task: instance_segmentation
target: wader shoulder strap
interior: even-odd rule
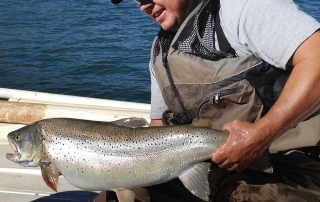
[[[271,71],[270,71],[254,80],[248,82],[256,89],[258,89],[273,81],[279,77],[281,76],[288,75],[289,73],[289,69],[288,71],[276,68],[272,68]]]
[[[167,58],[168,56],[168,51],[173,38],[174,38],[175,34],[175,33],[165,31],[165,30],[161,29],[158,35],[159,37],[160,44],[162,48],[162,59],[163,65],[166,71],[166,74],[168,78],[171,88],[177,99],[183,112],[178,114],[174,114],[173,124],[178,125],[186,124],[191,122],[196,116],[195,115],[195,111],[193,110],[187,110],[183,102],[180,94],[178,90],[175,85],[170,69]]]
[[[215,23],[215,30],[217,35],[220,51],[234,55],[236,55],[236,53],[234,49],[232,48],[225,35],[222,29],[220,22],[219,10],[220,8],[220,1],[218,0],[213,0],[211,7],[211,13],[214,17]]]

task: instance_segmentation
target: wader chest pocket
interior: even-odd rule
[[[251,122],[254,122],[260,119],[263,111],[263,105],[260,99],[255,90],[249,83],[247,80],[242,80],[228,86],[211,93],[207,99],[198,109],[197,114],[198,118],[210,118],[213,122],[213,128],[219,129],[221,130],[224,124],[229,122],[233,120],[239,120]]]

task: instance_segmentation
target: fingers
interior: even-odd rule
[[[220,168],[227,169],[229,171],[236,171],[239,166],[239,164],[237,163],[232,162],[228,159],[225,160],[225,161],[218,163],[218,165]]]
[[[218,164],[220,168],[223,168],[228,170],[229,171],[234,171],[238,166],[239,165],[232,162],[228,159],[228,155],[226,153],[224,149],[225,145],[224,145],[212,155],[212,161]]]
[[[222,148],[215,152],[212,156],[212,161],[218,164],[220,168],[223,168],[228,170],[229,171],[234,171],[237,167],[239,165],[231,162],[230,161],[224,153],[222,149],[224,148],[222,146]]]
[[[218,163],[219,167],[228,169],[234,167],[235,165],[235,163],[230,162],[228,159],[227,160],[219,164]]]
[[[221,162],[217,163],[219,167],[225,169],[229,171],[235,171],[240,172],[246,169],[250,163],[249,161],[239,162],[233,162],[229,159],[227,157],[227,159]]]
[[[230,155],[226,154],[229,152],[224,152],[223,147],[220,148],[222,149],[217,150],[212,156],[212,161],[218,164],[220,168],[226,169],[229,171],[235,171],[240,172],[247,168],[248,164],[249,166],[249,162],[250,161],[246,160],[242,162],[237,162],[231,159]]]
[[[231,163],[231,162],[227,160],[221,164],[218,164],[219,167],[227,170],[231,172],[231,171],[235,171],[240,172],[244,170],[244,168],[245,170],[247,166],[243,164],[237,163]]]
[[[224,148],[225,147],[223,144],[223,146],[214,153],[213,153],[212,157],[212,161],[218,164],[220,164],[227,160],[227,155],[225,155]]]
[[[223,126],[223,130],[229,131],[229,137],[226,143],[212,155],[212,161],[218,164],[222,168],[224,168],[230,171],[236,171],[240,172],[245,169],[246,169],[250,162],[255,158],[254,154],[261,149],[260,143],[256,141],[256,134],[258,134],[255,127],[252,123],[240,121],[239,120],[235,120],[229,123],[228,123]]]

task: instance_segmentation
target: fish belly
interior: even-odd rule
[[[129,156],[113,155],[104,155],[87,152],[82,150],[73,152],[74,154],[78,154],[70,158],[60,158],[56,159],[52,158],[50,161],[54,164],[68,181],[75,186],[81,189],[94,191],[105,190],[116,190],[120,188],[132,188],[148,186],[165,182],[177,177],[184,171],[196,164],[211,157],[211,151],[201,151],[197,152],[193,151],[190,155],[190,149],[181,148],[179,149],[172,149],[161,151],[157,151],[153,153],[147,153]]]

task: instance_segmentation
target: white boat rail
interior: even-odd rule
[[[59,103],[63,105],[69,104],[72,105],[83,105],[95,107],[95,106],[115,108],[130,109],[149,111],[151,106],[148,104],[132,102],[121,101],[102,99],[77,96],[55,94],[40,92],[31,91],[19,90],[4,88],[0,88],[0,98],[9,99],[13,101],[22,101],[29,102],[33,101],[43,103]]]

